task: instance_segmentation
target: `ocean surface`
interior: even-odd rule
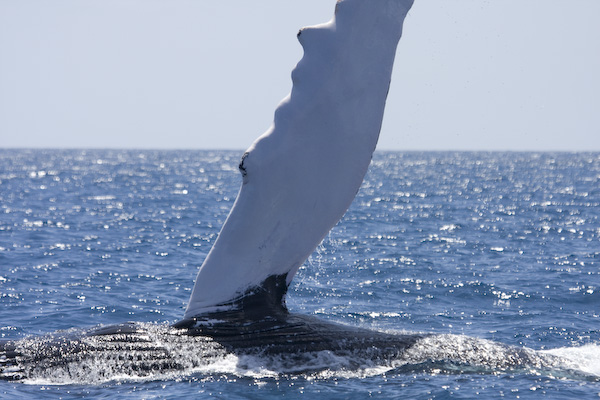
[[[366,366],[356,369],[345,368],[349,360],[309,360],[301,372],[279,371],[233,356],[200,371],[187,371],[172,376],[117,376],[99,382],[46,382],[34,379],[17,382],[0,380],[0,399],[58,398],[114,398],[125,399],[200,398],[247,399],[294,398],[493,399],[542,398],[561,399],[600,397],[600,153],[377,152],[363,185],[349,211],[300,270],[291,285],[287,300],[289,310],[347,324],[380,330],[442,334],[450,344],[464,335],[527,348],[563,357],[571,372],[482,368],[468,361],[441,368],[430,365]],[[211,246],[234,201],[242,179],[237,169],[241,151],[0,150],[0,339],[14,339],[57,331],[134,321],[169,325],[182,317],[198,269]]]

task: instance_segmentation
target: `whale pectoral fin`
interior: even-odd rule
[[[184,317],[188,318],[226,309],[255,307],[253,302],[239,301],[253,293],[261,292],[271,279],[279,282],[284,276],[287,287],[299,268],[346,211],[357,193],[368,167],[379,136],[397,43],[401,36],[403,21],[414,0],[339,0],[336,6],[336,13],[331,22],[301,30],[298,37],[305,54],[292,73],[293,87],[291,93],[278,105],[272,127],[255,142],[242,157],[239,166],[243,183],[234,205],[216,241],[200,269]]]

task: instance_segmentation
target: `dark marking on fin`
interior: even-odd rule
[[[243,178],[246,178],[247,176],[247,170],[245,165],[244,164],[245,161],[249,154],[249,152],[245,152],[242,157],[238,166],[238,168],[241,173]],[[244,179],[244,184],[246,180],[247,179]]]
[[[174,324],[173,327],[178,328],[188,328],[194,324],[196,320],[207,319],[234,321],[258,321],[266,319],[275,320],[283,320],[289,315],[285,302],[285,297],[288,286],[286,280],[287,273],[280,275],[271,275],[259,285],[249,289],[242,295],[228,302],[216,305],[219,307],[228,308],[224,311],[220,311],[182,320]]]

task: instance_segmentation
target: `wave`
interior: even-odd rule
[[[600,344],[588,344],[578,347],[565,347],[542,351],[540,353],[548,354],[559,357],[574,370],[580,371],[589,376],[598,378],[600,381]]]

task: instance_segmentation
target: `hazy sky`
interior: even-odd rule
[[[186,149],[219,148],[245,149],[271,125],[274,108],[291,89],[290,72],[303,54],[295,36],[300,27],[328,21],[333,13],[335,0],[212,0],[0,0],[0,147],[107,148],[171,148]],[[398,53],[378,149],[421,150],[600,150],[600,0],[417,0],[407,18]]]

